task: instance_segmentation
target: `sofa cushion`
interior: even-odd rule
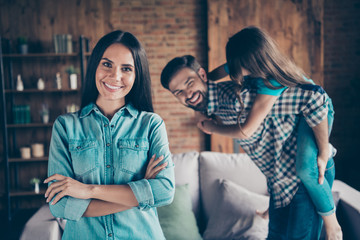
[[[61,239],[62,231],[58,223],[51,213],[48,204],[45,204],[28,220],[23,230],[21,235],[20,240],[31,240],[35,239],[40,240],[56,240]]]
[[[216,210],[212,214],[209,219],[208,225],[203,235],[204,239],[210,240],[243,239],[266,239],[268,230],[268,219],[264,219],[256,214],[256,210],[265,211],[268,207],[269,197],[261,194],[254,193],[228,180],[217,180],[216,182],[219,193]]]
[[[254,163],[250,159],[247,155],[242,153],[238,154],[231,154],[211,152],[202,152],[200,155],[200,160],[199,164],[200,170],[200,180],[201,198],[202,200],[205,218],[208,219],[212,212],[217,208],[215,195],[216,197],[218,194],[216,179],[227,179],[253,192],[261,194],[267,194],[266,178]]]
[[[196,240],[200,240],[202,239],[199,232],[194,214],[192,210],[191,196],[189,190],[189,184],[183,185],[177,185],[175,189],[175,194],[173,202],[169,205],[158,208],[158,214],[160,223],[166,239],[177,240],[185,240],[189,239]]]
[[[192,207],[195,214],[198,219],[200,209],[199,206],[199,198],[200,194],[199,189],[199,166],[198,162],[199,154],[198,152],[188,152],[186,153],[173,154],[172,158],[175,165],[175,179],[176,185],[181,185],[188,184],[192,202]]]

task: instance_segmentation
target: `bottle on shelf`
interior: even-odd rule
[[[38,91],[39,90],[44,90],[45,86],[45,83],[43,79],[41,78],[39,78],[37,84]]]
[[[19,73],[17,76],[16,90],[18,91],[22,91],[24,90],[24,86],[22,81],[21,76]]]
[[[59,91],[62,87],[62,82],[60,74],[60,72],[57,72],[56,75],[55,84],[56,82],[56,87]]]

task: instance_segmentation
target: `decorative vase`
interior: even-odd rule
[[[71,74],[70,73],[69,79],[70,77],[70,88],[73,89],[77,89],[77,74],[75,73]]]
[[[39,183],[35,183],[34,188],[35,186],[34,190],[36,194],[37,192],[37,195],[40,191],[39,187]]]

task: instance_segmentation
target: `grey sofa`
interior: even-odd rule
[[[192,205],[192,211],[195,217],[200,234],[205,239],[265,239],[267,232],[267,221],[254,214],[255,209],[266,210],[268,203],[266,181],[265,177],[253,163],[246,154],[227,154],[212,152],[189,152],[180,154],[174,154],[176,185],[188,184]],[[333,194],[337,201],[337,214],[344,233],[344,239],[360,239],[360,192],[336,179],[333,186]],[[47,205],[38,210],[25,225],[20,240],[35,239],[44,239],[49,240],[61,239],[62,232],[67,221],[54,218],[51,214]],[[185,230],[183,239],[188,239]]]

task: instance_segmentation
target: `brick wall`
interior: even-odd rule
[[[166,1],[168,0],[134,0],[130,1],[124,0],[112,0],[112,8],[110,21],[113,29],[119,29],[131,32],[141,41],[146,50],[149,61],[152,80],[153,96],[155,112],[159,114],[164,120],[166,124],[170,145],[171,152],[176,153],[194,150],[199,151],[204,150],[204,136],[196,127],[194,123],[194,115],[193,111],[182,106],[167,90],[163,89],[160,83],[160,75],[163,67],[174,57],[186,54],[191,54],[198,58],[200,62],[205,67],[207,63],[207,22],[206,0]]]
[[[339,151],[335,159],[337,171],[337,178],[341,179],[351,185],[360,190],[360,177],[359,173],[360,165],[358,149],[360,145],[360,129],[359,125],[360,113],[360,104],[359,100],[360,86],[360,13],[360,0],[354,0],[340,1],[334,0],[324,1],[324,86],[329,95],[333,100],[335,111],[335,119],[333,132],[330,140]]]

